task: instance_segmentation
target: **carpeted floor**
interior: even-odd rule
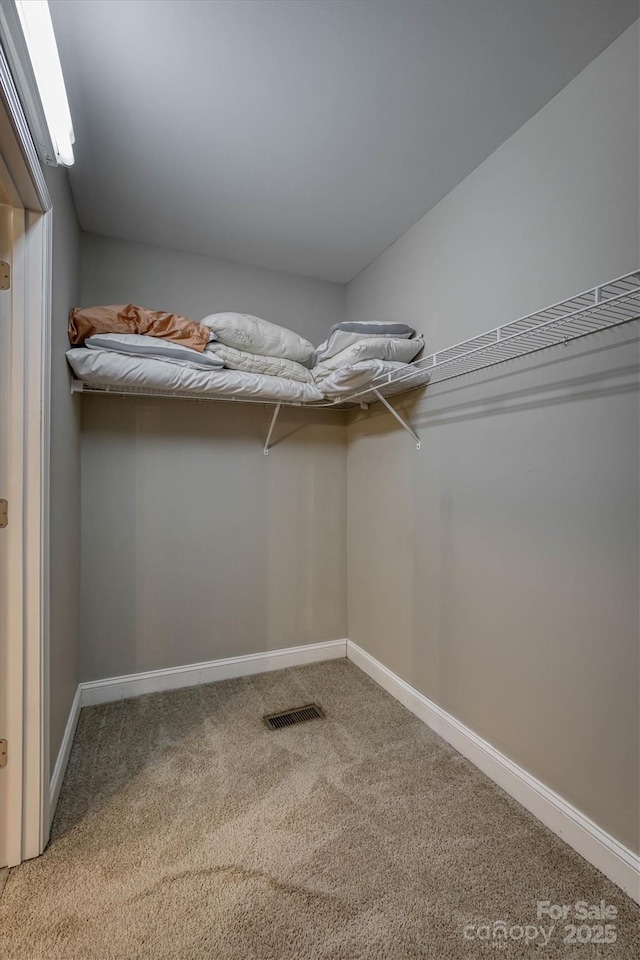
[[[83,709],[48,849],[42,857],[11,871],[0,904],[0,956],[5,960],[132,960],[138,958],[193,960],[442,960],[482,957],[604,957],[625,960],[640,957],[640,908],[345,659]],[[611,945],[564,944],[564,922],[557,923],[544,947],[552,919],[535,917],[537,900],[570,905],[583,900],[617,907]],[[261,714],[316,700],[326,711],[327,718],[273,733],[262,724]],[[599,938],[597,919],[588,921],[575,936]]]

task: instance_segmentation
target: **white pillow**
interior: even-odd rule
[[[379,337],[383,336],[398,339],[409,339],[415,336],[415,329],[406,324],[379,321],[363,322],[343,322],[333,326],[327,339],[317,347],[314,353],[314,363],[322,362],[361,340],[372,336]]]
[[[315,349],[312,344],[291,330],[251,315],[227,312],[207,316],[200,322],[216,334],[219,341],[227,346],[262,356],[285,358],[309,366]]]
[[[132,356],[138,356],[192,365],[200,369],[222,368],[223,364],[222,360],[214,354],[199,351],[175,342],[152,336],[137,334],[129,334],[109,333],[107,334],[95,334],[85,340],[84,346],[90,350],[106,350]]]
[[[297,362],[283,358],[262,356],[238,350],[221,343],[217,342],[208,344],[204,351],[208,354],[218,357],[225,367],[229,369],[282,377],[300,382],[313,383],[313,378],[310,370]]]
[[[317,364],[312,370],[315,381],[319,381],[328,376],[336,369],[364,360],[372,359],[403,362],[408,363],[418,355],[424,346],[423,338],[409,339],[370,336],[361,339],[356,343]]]
[[[331,399],[365,389],[374,381],[378,381],[377,389],[384,394],[406,391],[427,383],[429,379],[429,372],[427,368],[401,362],[374,360],[366,360],[339,368],[322,380],[321,389]],[[390,382],[381,382],[380,377],[392,377]]]

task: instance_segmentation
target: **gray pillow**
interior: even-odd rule
[[[360,322],[349,322],[345,321],[332,325],[329,336],[335,331],[340,330],[345,332],[358,333],[365,335],[390,336],[404,338],[412,338],[416,332],[413,328],[406,324],[398,322],[368,322],[364,321]]]
[[[172,361],[181,361],[185,363],[196,365],[200,368],[223,368],[224,362],[217,355],[205,352],[200,352],[177,343],[160,338],[146,335],[130,334],[96,334],[86,339],[85,348],[97,350],[107,350],[127,355]]]
[[[415,330],[407,324],[398,322],[372,321],[355,322],[343,321],[332,326],[328,338],[315,349],[313,359],[313,367],[350,347],[373,338],[380,340],[412,340],[415,335]]]

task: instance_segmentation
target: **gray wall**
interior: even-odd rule
[[[345,427],[339,414],[283,411],[275,436],[281,439],[266,458],[261,452],[273,408],[249,405],[89,397],[83,398],[82,481],[82,625],[81,680],[92,679],[346,637],[346,489]]]
[[[638,333],[630,326],[465,379],[427,389],[425,395],[401,404],[423,436],[421,452],[387,415],[371,415],[350,424],[348,454],[348,565],[350,638],[578,807],[633,850],[640,850],[638,600],[639,464]],[[438,205],[347,287],[348,319],[407,319],[425,333],[429,349],[439,348],[639,267],[638,27],[633,26]]]
[[[135,302],[151,308],[177,312],[198,321],[208,314],[227,311],[250,313],[292,329],[316,343],[321,342],[330,326],[344,318],[345,302],[344,285],[197,255],[82,233],[82,305]]]
[[[70,376],[64,353],[68,349],[67,320],[69,308],[79,301],[79,229],[66,169],[45,167],[44,173],[53,203],[52,326],[51,351],[50,546],[50,765],[54,767],[78,681],[79,611],[80,605],[80,402],[70,394]]]
[[[283,411],[276,431],[279,442],[267,458],[261,453],[273,408],[248,405],[84,397],[82,430],[82,543],[81,680],[93,679],[344,637],[346,633],[346,430],[343,415]],[[343,286],[147,246],[82,235],[82,303],[131,302],[182,312],[196,319],[216,310],[248,311],[289,326],[318,343],[344,312]]]

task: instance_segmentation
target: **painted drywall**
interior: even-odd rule
[[[348,462],[349,637],[579,808],[632,850],[640,851],[638,599],[639,463],[638,332],[633,325],[435,388],[399,404],[423,436],[421,450],[385,415],[363,417],[349,425]],[[441,348],[639,267],[638,29],[635,24],[531,120],[347,287],[347,318],[408,320],[425,333],[430,348]]]
[[[235,0],[160,2],[50,0],[50,4],[77,136],[77,161],[70,175],[84,230],[218,256],[346,282],[444,196],[638,17],[638,0],[428,0],[301,0]],[[170,83],[160,73],[170,63]]]
[[[263,406],[94,397],[83,397],[82,480],[82,625],[81,680],[89,680],[346,637],[346,485],[345,426],[340,414],[284,409],[276,428],[276,443],[267,457],[262,452],[272,410]]]
[[[232,311],[252,314],[295,330],[315,343],[321,342],[332,324],[344,318],[346,288],[340,284],[296,276],[288,273],[141,244],[82,233],[81,251],[82,304],[133,302],[153,308],[178,312],[195,320],[216,312]]]
[[[275,433],[278,442],[267,458],[262,451],[273,408],[263,406],[82,397],[82,549],[81,680],[88,680],[345,637],[346,633],[346,430],[343,416],[283,410]],[[294,329],[318,344],[331,325],[344,317],[345,287],[259,268],[82,234],[82,303],[135,302],[200,319],[208,313],[229,310],[252,313]]]
[[[79,229],[66,169],[45,167],[44,174],[53,203],[51,373],[50,521],[50,765],[53,770],[78,682],[80,588],[80,404],[70,393],[70,373],[65,358],[68,347],[67,320],[70,307],[77,304],[79,296]]]

